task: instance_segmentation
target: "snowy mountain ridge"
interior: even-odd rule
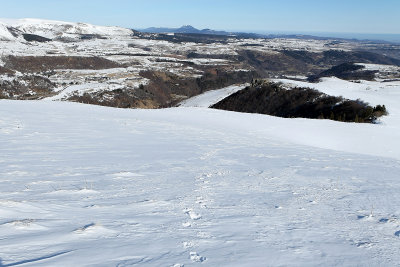
[[[113,36],[128,36],[132,34],[132,30],[120,27],[112,26],[99,26],[86,23],[77,23],[58,21],[27,18],[25,19],[0,19],[0,39],[5,40],[16,40],[20,38],[22,34],[32,34],[37,35],[51,39],[66,37],[75,37],[78,35],[90,35]]]

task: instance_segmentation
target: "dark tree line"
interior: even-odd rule
[[[373,107],[366,103],[360,100],[351,100],[340,97],[330,96],[313,89],[296,87],[291,89],[284,88],[281,84],[268,82],[264,83],[260,82],[256,82],[251,86],[246,88],[226,98],[213,106],[213,108],[240,112],[265,114],[270,115],[287,118],[293,118],[297,117],[317,119],[328,119],[347,122],[374,123],[378,117],[387,114],[386,107],[380,105]]]

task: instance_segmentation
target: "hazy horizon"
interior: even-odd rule
[[[208,29],[218,31],[237,32],[252,33],[268,35],[280,34],[285,35],[311,35],[316,37],[337,38],[349,39],[366,40],[372,40],[393,42],[400,43],[400,34],[373,33],[341,32],[323,32],[291,31],[264,30],[259,31],[255,30],[251,30],[219,29],[215,29],[210,27],[202,28],[197,27],[194,25],[186,24],[181,25],[173,27],[157,26],[153,26],[142,28],[132,28],[138,30],[144,30],[152,28],[166,28],[171,29],[180,28],[184,26],[191,26],[199,30]]]
[[[379,41],[383,41],[395,43],[400,43],[400,34],[386,33],[380,33],[346,32],[330,32],[308,31],[301,31],[279,30],[251,30],[229,29],[225,29],[209,27],[200,27],[186,23],[179,26],[165,26],[161,25],[144,27],[138,27],[126,26],[115,24],[109,24],[107,25],[99,23],[94,23],[87,21],[78,21],[70,20],[54,19],[35,17],[16,17],[12,18],[6,17],[0,17],[4,22],[12,22],[13,20],[24,19],[32,19],[61,21],[74,23],[87,23],[102,26],[114,26],[127,28],[140,31],[143,31],[147,29],[155,28],[177,29],[186,26],[191,26],[199,30],[208,29],[216,31],[236,32],[249,33],[254,33],[264,35],[308,35],[316,37],[329,38],[352,39],[360,40]]]
[[[400,8],[400,2],[396,0],[354,0],[350,1],[340,0],[329,2],[317,0],[306,0],[302,1],[292,0],[273,1],[269,0],[250,0],[246,1],[232,0],[224,0],[214,1],[210,0],[194,1],[172,0],[168,1],[158,0],[137,0],[133,1],[125,0],[90,0],[84,1],[72,0],[66,1],[44,0],[14,0],[12,1],[3,1],[0,13],[0,17],[15,18],[39,18],[55,20],[82,22],[101,25],[112,25],[140,29],[151,27],[175,27],[188,24],[198,28],[223,29],[229,31],[251,31],[255,32],[264,31],[293,32],[344,32],[366,34],[400,34],[400,18],[397,13]]]

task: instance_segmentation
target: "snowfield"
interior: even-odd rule
[[[306,87],[313,88],[329,95],[338,96],[342,96],[349,99],[360,99],[373,105],[385,105],[390,115],[382,117],[378,125],[365,124],[357,125],[345,123],[340,123],[332,125],[330,121],[322,121],[319,123],[313,123],[312,120],[304,120],[304,122],[298,122],[297,133],[287,132],[285,127],[286,123],[282,126],[277,126],[272,134],[279,135],[291,141],[300,142],[303,144],[337,150],[367,154],[400,159],[400,108],[398,103],[400,103],[400,81],[388,82],[362,81],[358,83],[341,80],[332,76],[331,78],[323,78],[321,83],[311,83],[299,81],[282,79],[278,79],[274,81],[288,84],[292,86]]]
[[[375,93],[386,99],[390,115],[377,125],[345,123],[323,120],[285,119],[259,115],[228,112],[203,108],[183,107],[160,110],[126,110],[55,101],[0,101],[0,266],[288,266],[367,266],[392,266],[400,263],[400,155],[398,113],[394,103],[399,101],[398,87],[389,86]],[[349,88],[362,91],[358,86]]]
[[[207,108],[215,104],[238,91],[239,91],[247,87],[250,84],[245,84],[241,85],[234,85],[221,89],[208,91],[204,93],[186,100],[182,101],[178,106],[183,107],[203,107]]]

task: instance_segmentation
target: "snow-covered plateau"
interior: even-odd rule
[[[198,266],[361,266],[393,266],[399,263],[400,235],[400,135],[399,110],[395,105],[400,100],[399,85],[389,84],[383,88],[326,78],[320,85],[328,90],[345,90],[361,97],[378,97],[386,101],[390,115],[377,124],[344,123],[325,120],[285,119],[262,115],[237,113],[191,106],[157,110],[127,110],[64,102],[0,100],[0,266]],[[223,89],[193,100],[192,106],[205,106],[214,98],[226,95],[229,90]]]

